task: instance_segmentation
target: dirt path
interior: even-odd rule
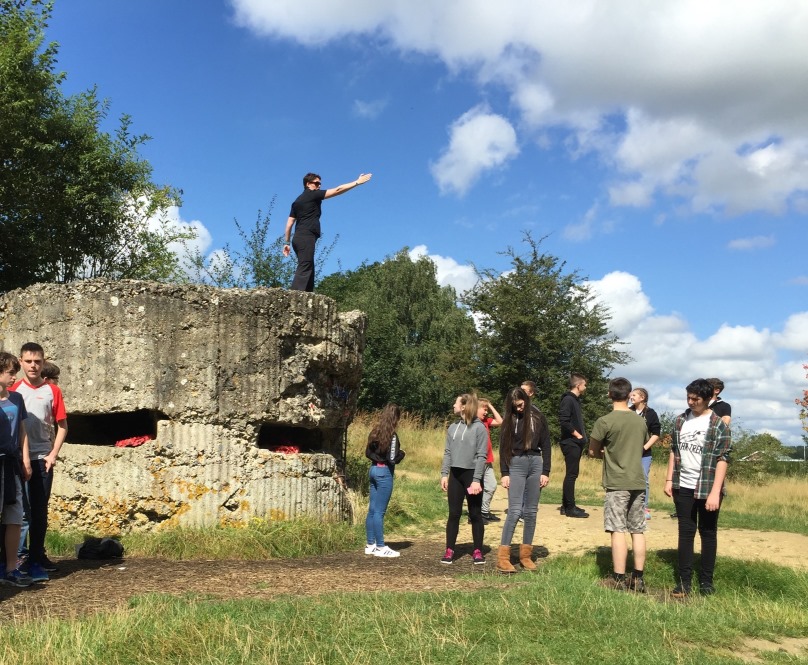
[[[199,561],[181,562],[135,558],[113,563],[63,560],[50,582],[22,590],[0,586],[0,622],[47,617],[69,617],[124,607],[132,596],[146,593],[199,594],[223,598],[248,598],[263,599],[286,595],[313,595],[333,591],[356,592],[371,590],[441,590],[465,588],[486,584],[493,570],[493,555],[489,552],[486,566],[472,566],[470,562],[470,527],[463,521],[459,535],[458,560],[449,567],[438,562],[443,548],[441,531],[437,531],[425,538],[390,538],[390,545],[402,552],[399,559],[382,560],[367,556],[360,551],[301,559],[251,562],[235,561]],[[564,553],[577,554],[610,544],[602,528],[602,508],[587,508],[592,516],[586,520],[561,517],[554,505],[540,507],[536,543],[538,557],[555,556]],[[722,529],[719,534],[719,553],[725,556],[768,561],[804,570],[808,569],[808,564],[802,555],[808,551],[808,537],[789,533]],[[665,513],[656,512],[649,524],[648,545],[650,551],[676,548],[676,522]],[[498,545],[503,521],[487,526],[485,541],[493,549]],[[505,496],[496,496],[492,510],[504,518]],[[479,582],[459,578],[470,573],[479,573]],[[521,525],[513,542],[520,542]]]

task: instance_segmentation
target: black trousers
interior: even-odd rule
[[[446,527],[446,547],[454,551],[459,529],[459,524],[464,498],[467,502],[469,518],[471,522],[473,540],[475,549],[482,549],[484,533],[484,524],[482,520],[482,507],[483,493],[472,495],[468,494],[467,489],[473,481],[474,469],[464,469],[451,466],[448,478],[447,496],[449,508],[449,516]]]
[[[583,447],[576,439],[561,441],[560,446],[565,459],[566,473],[563,481],[562,490],[562,504],[564,508],[572,508],[576,506],[575,499],[575,486],[579,473],[580,460],[582,455]]]
[[[701,585],[712,584],[717,551],[717,523],[720,510],[706,511],[706,499],[694,499],[694,489],[682,488],[672,490],[678,518],[678,556],[679,582],[690,588],[693,569],[695,533],[698,529],[701,542],[701,568],[699,579]]]
[[[296,232],[292,241],[292,247],[297,257],[298,263],[294,277],[291,286],[291,290],[299,290],[309,292],[313,292],[314,288],[315,270],[314,260],[315,248],[317,237],[310,233],[302,232]]]

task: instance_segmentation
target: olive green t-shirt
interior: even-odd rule
[[[589,438],[601,441],[604,447],[603,487],[608,490],[645,490],[645,478],[641,460],[643,446],[649,438],[645,420],[633,411],[620,411],[611,412],[597,420]]]

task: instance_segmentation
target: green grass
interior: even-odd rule
[[[131,533],[121,538],[127,556],[146,556],[180,560],[203,559],[228,559],[261,560],[319,555],[356,548],[364,541],[363,529],[358,526],[345,523],[322,523],[312,519],[301,519],[283,522],[269,522],[255,519],[241,527],[175,528],[149,533]],[[47,550],[55,556],[74,556],[75,544],[83,541],[84,535],[77,532],[49,532],[47,536]]]
[[[472,578],[478,583],[469,591],[406,593],[331,594],[305,598],[282,598],[271,601],[224,601],[190,597],[143,596],[133,601],[128,610],[76,621],[54,620],[3,627],[2,661],[30,665],[39,663],[60,664],[245,663],[579,663],[583,662],[706,665],[743,662],[737,657],[746,638],[780,639],[808,634],[808,575],[770,565],[723,560],[720,592],[708,599],[695,598],[686,603],[667,601],[653,593],[642,596],[611,591],[596,584],[603,558],[600,552],[581,557],[559,557],[547,563],[538,574],[506,579],[491,574]],[[670,564],[665,557],[651,557],[647,574],[652,588],[670,576]],[[766,662],[797,663],[784,654],[773,654]]]

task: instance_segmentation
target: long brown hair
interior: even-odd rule
[[[389,451],[390,445],[401,415],[400,409],[398,405],[391,403],[386,405],[382,411],[378,421],[371,430],[368,436],[368,444],[374,441],[377,443],[377,449],[380,455],[384,455]]]
[[[502,415],[503,419],[500,432],[500,454],[508,467],[513,454],[512,448],[516,414],[513,404],[514,400],[522,400],[524,404],[523,415],[523,450],[528,451],[531,447],[535,436],[543,438],[548,427],[544,414],[534,409],[529,395],[520,387],[515,387],[507,395]]]

